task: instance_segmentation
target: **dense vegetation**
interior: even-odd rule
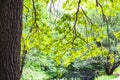
[[[23,72],[22,80],[24,80],[29,78],[33,79],[37,79],[39,78],[43,80],[46,79],[63,77],[67,77],[68,73],[73,72],[82,72],[82,70],[87,70],[91,72],[92,71],[94,75],[94,77],[98,75],[102,75],[104,73],[108,75],[112,75],[114,71],[120,64],[120,30],[120,4],[119,6],[120,2],[119,0],[24,0],[23,11],[23,27],[22,40],[21,61],[21,66],[24,67]],[[62,76],[65,75],[67,76]]]

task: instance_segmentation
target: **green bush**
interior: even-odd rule
[[[26,61],[23,71],[23,75],[21,80],[31,79],[35,79],[35,80],[37,79],[44,80],[56,77],[58,77],[62,76],[62,74],[66,72],[66,69],[64,67],[60,66],[56,66],[55,61],[49,56],[51,55],[48,55],[37,50],[35,49],[33,49],[30,51],[29,52],[26,56],[26,60],[25,63]]]

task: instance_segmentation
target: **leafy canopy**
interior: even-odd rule
[[[119,6],[120,2],[119,0],[71,0],[61,1],[61,6],[59,0],[24,0],[23,13],[24,11],[23,18],[23,24],[22,45],[22,50],[25,50],[24,49],[28,51],[32,49],[36,49],[41,52],[42,52],[51,56],[50,58],[54,60],[55,61],[57,66],[60,65],[67,67],[70,63],[75,61],[78,57],[82,60],[86,60],[95,57],[99,56],[103,56],[103,58],[109,57],[109,61],[111,64],[115,61],[113,50],[111,53],[110,51],[111,47],[115,45],[110,44],[115,41],[119,41],[120,40],[119,31],[120,30],[119,25],[120,5]],[[116,49],[120,48],[119,44],[118,42],[115,46]],[[109,44],[112,46],[108,47],[108,45]]]

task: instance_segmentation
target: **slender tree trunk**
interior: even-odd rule
[[[111,65],[110,65],[109,61],[108,63],[106,63],[104,67],[105,69],[105,73],[108,75],[112,75],[114,71],[117,67],[115,64]]]
[[[24,1],[20,0],[0,0],[0,80],[20,80],[20,45],[21,39],[22,23],[22,2]]]

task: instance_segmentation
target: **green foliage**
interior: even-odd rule
[[[114,36],[118,39],[120,40],[120,32],[114,32]]]
[[[45,66],[47,69],[46,73],[47,72],[53,76],[61,76],[64,72],[65,74],[66,70],[64,67],[68,67],[71,63],[76,62],[76,58],[84,61],[99,57],[100,59],[97,61],[100,62],[101,60],[101,64],[108,63],[112,65],[118,61],[119,61],[119,50],[120,46],[119,42],[120,38],[119,34],[120,34],[119,30],[120,30],[119,26],[120,26],[119,22],[120,18],[120,8],[119,10],[120,5],[118,4],[120,4],[119,0],[112,1],[112,0],[105,1],[101,0],[98,0],[100,4],[98,4],[93,0],[94,1],[88,0],[81,1],[79,6],[78,1],[80,0],[66,0],[63,4],[62,2],[62,6],[63,7],[58,10],[53,10],[53,12],[49,11],[53,9],[54,8],[47,5],[52,5],[56,4],[56,1],[59,2],[58,0],[53,0],[51,4],[49,0],[34,0],[34,5],[32,1],[33,0],[24,0],[23,13],[23,28],[21,48],[22,52],[21,54],[23,54],[23,50],[28,50],[26,67],[35,68],[34,70],[38,71],[41,70],[41,69],[43,65],[43,70],[45,69],[46,71]],[[118,55],[114,54],[118,52]],[[109,59],[105,58],[109,56]],[[56,7],[58,6],[53,6]],[[78,10],[78,15],[77,13]],[[34,64],[32,63],[35,62]]]
[[[30,79],[36,79],[34,78],[42,79],[46,79],[53,78],[57,76],[59,77],[63,75],[61,74],[63,74],[67,71],[64,67],[60,66],[62,67],[57,67],[55,64],[55,60],[54,62],[50,55],[45,55],[47,54],[37,51],[39,50],[33,49],[32,50],[31,49],[27,55],[26,54],[27,58],[26,56],[26,62],[25,60],[26,63],[24,67],[22,79],[24,80],[25,78],[25,80],[29,78]]]
[[[25,67],[23,72],[23,76],[22,76],[21,80],[27,80],[31,79],[35,80],[39,79],[40,80],[45,80],[50,78],[51,77],[44,72],[39,70],[40,71],[34,71],[36,70],[26,67]]]

